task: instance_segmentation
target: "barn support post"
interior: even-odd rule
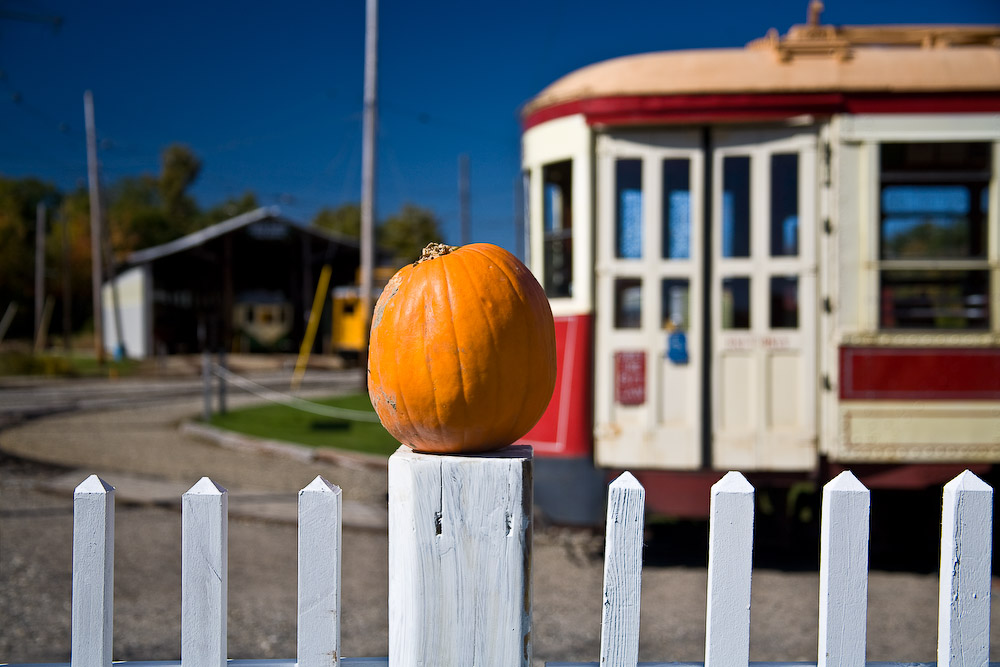
[[[531,586],[532,452],[529,446],[511,446],[496,452],[477,455],[437,455],[416,453],[403,446],[389,459],[389,647],[391,664],[403,667],[434,664],[483,667],[531,665]]]
[[[212,363],[210,353],[207,349],[202,352],[203,416],[204,422],[210,422],[212,415],[212,398],[211,365]]]
[[[218,353],[218,362],[219,372],[217,373],[218,407],[219,414],[227,414],[227,382],[225,373],[228,369],[227,362],[227,356],[225,348],[221,348]]]

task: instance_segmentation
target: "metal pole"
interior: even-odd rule
[[[203,419],[206,423],[211,421],[212,413],[212,398],[211,375],[211,359],[210,354],[207,349],[202,352],[202,370],[203,392]]]
[[[361,225],[360,256],[360,281],[362,316],[366,335],[370,328],[373,305],[372,301],[374,254],[376,145],[377,105],[377,29],[378,9],[377,0],[366,0],[366,23],[363,132]],[[362,346],[362,368],[367,367],[367,344]]]
[[[35,282],[35,293],[34,332],[36,348],[40,339],[40,335],[44,303],[45,263],[46,210],[46,205],[42,202],[38,202],[36,210]]]
[[[467,154],[461,154],[459,157],[459,188],[460,210],[460,237],[461,245],[467,245],[470,241],[470,225],[469,192],[469,159]]]
[[[98,363],[103,364],[105,359],[103,335],[103,313],[101,293],[101,278],[102,274],[101,213],[98,176],[97,150],[93,100],[92,92],[88,90],[84,95],[90,207],[92,277],[94,335],[95,352]]]

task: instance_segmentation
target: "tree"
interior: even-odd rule
[[[167,218],[180,232],[178,236],[194,231],[197,227],[198,209],[197,203],[186,191],[196,180],[201,170],[201,161],[188,146],[180,144],[172,144],[163,151],[161,158],[161,170],[159,185],[163,208]]]
[[[441,237],[438,220],[430,210],[411,204],[405,204],[400,211],[386,219],[376,227],[376,243],[379,249],[390,253],[392,263],[397,266],[401,266],[418,258],[424,246],[431,241],[439,241]],[[359,204],[349,203],[333,209],[323,208],[315,217],[311,224],[355,240],[360,239],[360,224],[361,212]]]
[[[361,210],[359,205],[355,203],[348,203],[335,208],[325,207],[318,212],[312,221],[313,225],[334,233],[356,240],[360,238],[361,218]]]
[[[34,294],[34,272],[36,213],[37,203],[44,201],[54,205],[59,199],[58,192],[54,187],[35,178],[11,179],[0,177],[0,318],[11,302],[17,302],[25,316],[19,316],[8,334],[12,336],[30,335],[32,329],[31,304]]]
[[[260,207],[259,203],[255,194],[251,191],[247,191],[242,195],[237,197],[232,196],[221,203],[211,208],[204,214],[203,221],[206,226],[214,224],[229,219],[246,212],[252,211]]]
[[[169,218],[163,206],[158,179],[148,174],[136,177],[125,177],[120,180],[109,190],[108,217],[112,246],[120,258],[133,251],[161,244],[182,235]]]
[[[437,218],[431,211],[411,204],[404,204],[400,211],[387,219],[379,226],[377,237],[378,246],[392,253],[395,264],[400,266],[419,258],[422,250],[428,243],[442,240]]]

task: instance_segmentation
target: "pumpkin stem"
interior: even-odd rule
[[[442,243],[430,242],[423,250],[421,256],[413,265],[416,265],[422,262],[444,256],[458,249],[458,246],[450,246]]]

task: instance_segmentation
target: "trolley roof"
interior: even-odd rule
[[[819,24],[819,6],[811,5],[809,24],[793,26],[786,35],[779,37],[776,30],[742,48],[687,50],[650,53],[616,58],[579,69],[552,83],[524,107],[523,117],[526,128],[556,117],[584,112],[591,123],[618,121],[657,119],[656,111],[668,107],[675,113],[685,106],[683,97],[694,107],[704,106],[709,95],[718,103],[721,97],[760,97],[796,96],[809,108],[808,97],[827,94],[826,108],[847,97],[895,94],[939,95],[961,93],[982,99],[984,95],[992,100],[988,107],[996,106],[1000,96],[1000,25],[978,26],[948,25],[849,26],[839,27]]]

